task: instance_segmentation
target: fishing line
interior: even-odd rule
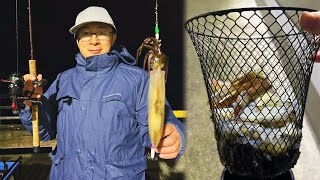
[[[158,0],[156,0],[155,3],[156,3],[155,6],[155,36],[158,41],[159,41],[160,34],[158,33],[160,33],[158,23]]]
[[[15,7],[16,11],[16,23],[15,21],[16,25],[16,73],[19,74],[19,42],[18,27],[18,0],[16,0],[16,9]]]

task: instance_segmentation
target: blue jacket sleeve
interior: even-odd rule
[[[39,134],[40,140],[45,142],[52,139],[55,139],[57,134],[56,130],[57,108],[56,100],[57,88],[57,82],[60,81],[58,77],[51,85],[48,89],[42,96],[40,99],[41,103],[39,106],[38,117],[39,115]],[[19,115],[22,123],[31,134],[32,132],[32,115],[31,108],[27,107],[23,109],[22,109],[20,114]]]
[[[142,80],[140,86],[139,88],[138,86],[138,93],[137,117],[140,127],[140,134],[143,138],[143,146],[151,148],[152,144],[148,133],[148,96],[149,78],[147,74],[142,75]],[[180,151],[178,155],[177,159],[184,153],[185,149],[185,143],[184,126],[182,122],[176,118],[172,110],[168,101],[166,101],[165,114],[165,119],[166,123],[169,123],[175,126],[179,132],[181,141]]]

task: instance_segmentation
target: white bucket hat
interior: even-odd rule
[[[116,31],[116,28],[112,19],[108,12],[105,8],[94,6],[92,6],[85,9],[78,14],[76,18],[75,24],[74,26],[70,28],[69,32],[72,34],[76,34],[76,33],[80,27],[88,23],[94,22],[98,22],[105,23],[111,25]]]

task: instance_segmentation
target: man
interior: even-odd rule
[[[304,30],[312,33],[318,35],[320,35],[320,11],[316,12],[304,12],[301,17],[299,22],[302,29],[304,29]],[[318,52],[316,58],[316,62],[320,62],[320,52]]]
[[[113,21],[105,8],[92,6],[79,13],[76,19],[75,24],[69,31],[74,35],[80,52],[76,56],[77,66],[59,74],[57,78],[43,95],[40,87],[36,88],[34,97],[40,98],[42,103],[39,107],[39,133],[42,141],[47,141],[57,136],[57,148],[51,153],[52,163],[50,175],[51,180],[72,179],[95,179],[145,179],[146,162],[145,147],[152,147],[148,133],[147,115],[148,111],[147,96],[149,80],[147,72],[135,65],[135,60],[124,47],[114,45],[117,38],[117,31]],[[176,119],[168,103],[166,103],[166,109],[165,118],[166,122],[163,133],[163,137],[157,150],[160,158],[167,159],[178,158],[184,151],[185,145],[183,124]],[[32,131],[31,120],[30,102],[25,101],[26,108],[21,111],[20,118],[29,131]],[[32,90],[31,81],[36,78],[25,74],[25,90]],[[39,75],[36,79],[41,80],[43,76]]]

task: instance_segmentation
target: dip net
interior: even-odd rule
[[[319,47],[319,38],[302,30],[299,25],[299,18],[304,11],[315,11],[310,9],[287,7],[260,7],[252,8],[233,9],[211,12],[194,17],[185,23],[185,29],[189,34],[199,58],[210,105],[220,159],[223,165],[232,173],[243,176],[262,178],[274,177],[287,171],[295,165],[300,154],[299,149],[302,136],[302,123],[310,79],[316,54]]]

